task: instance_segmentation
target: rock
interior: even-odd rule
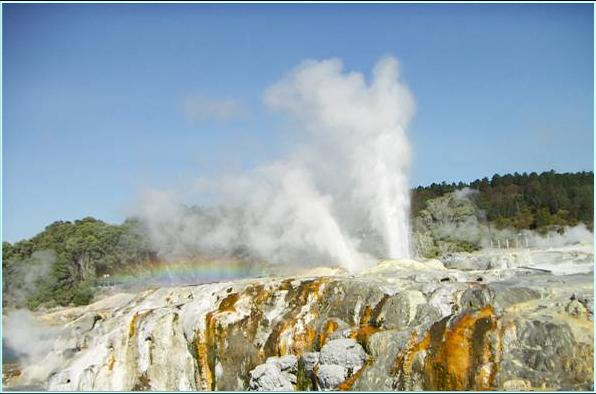
[[[323,390],[335,390],[343,382],[347,379],[348,375],[348,369],[343,366],[335,364],[327,364],[323,365],[320,365],[319,369],[317,373],[317,380],[319,388]]]
[[[353,334],[353,329],[351,328],[347,328],[343,329],[338,329],[332,333],[329,337],[329,340],[344,339],[346,339],[351,338],[352,332]]]
[[[282,371],[282,375],[291,383],[294,385],[297,383],[297,378],[296,374]]]
[[[456,294],[460,291],[462,291],[466,288],[465,285],[459,284],[446,284],[438,288],[432,292],[428,300],[428,304],[433,307],[437,309],[440,313],[441,317],[448,316],[454,312],[455,300]]]
[[[361,280],[363,279],[346,279],[348,280],[337,281],[330,284],[325,288],[324,294],[320,301],[321,303],[321,309],[328,311],[327,317],[339,319],[351,325],[359,324],[362,313],[367,306],[376,305],[385,295],[379,286],[371,286],[377,279]]]
[[[319,361],[321,365],[337,365],[345,367],[347,369],[352,369],[354,372],[361,368],[367,356],[361,345],[353,339],[337,339],[329,342],[321,349]]]
[[[503,323],[507,328],[504,334],[502,358],[494,380],[501,386],[505,388],[505,382],[520,379],[529,382],[532,388],[544,386],[545,388],[574,386],[580,381],[579,376],[588,373],[593,373],[593,348],[584,344],[576,342],[571,329],[566,323],[551,321],[540,321],[531,319],[521,319],[510,322],[504,321]]]
[[[262,364],[258,366],[250,372],[249,391],[294,391],[294,387],[292,383],[285,374],[282,373],[277,363],[273,362]]]
[[[381,326],[386,329],[399,329],[407,327],[416,315],[418,306],[426,303],[427,301],[423,294],[419,291],[406,291],[390,297],[386,300],[378,317],[378,321],[382,322]]]
[[[319,361],[319,353],[317,352],[306,352],[301,356],[304,364],[304,368],[308,373],[312,373],[316,366],[318,365]]]
[[[493,290],[494,296],[491,301],[493,306],[502,310],[516,304],[519,304],[527,302],[531,300],[540,299],[542,295],[540,291],[526,286],[517,286],[505,285],[501,283],[491,283],[490,286]]]
[[[366,353],[360,344],[353,339],[336,339],[327,343],[321,350],[319,357],[319,366],[316,375],[319,387],[324,390],[331,390],[336,389],[339,384],[343,382],[350,376],[358,371],[363,365],[367,357]]]
[[[78,319],[71,323],[72,328],[79,333],[82,334],[86,333],[92,330],[96,325],[98,321],[102,320],[102,318],[99,314],[91,312],[83,315]]]
[[[353,391],[371,391],[375,390],[384,391],[392,391],[393,378],[386,373],[393,368],[397,354],[404,349],[411,339],[412,335],[408,330],[388,330],[377,332],[371,336],[367,344],[367,348],[371,356],[375,361],[372,365],[366,368],[360,378],[353,387]]]
[[[288,355],[280,357],[271,357],[267,359],[266,363],[272,363],[277,364],[281,372],[287,372],[292,374],[296,374],[297,370],[298,362],[298,357],[294,355]]]
[[[509,380],[504,382],[503,385],[503,389],[506,391],[528,391],[532,389],[531,385],[528,381],[519,379],[512,379],[514,380]]]
[[[565,311],[575,318],[586,319],[588,318],[588,311],[586,307],[582,303],[575,299],[571,301],[565,306]]]
[[[353,390],[500,390],[513,388],[584,389],[593,386],[593,272],[554,275],[538,270],[516,269],[522,252],[484,251],[466,255],[473,261],[487,259],[491,270],[483,272],[447,269],[437,260],[386,260],[360,274],[313,277],[257,278],[231,282],[144,290],[136,294],[114,295],[84,307],[58,308],[47,313],[38,312],[41,321],[49,322],[48,330],[56,330],[44,355],[18,367],[19,375],[10,377],[6,389],[38,386],[50,390],[87,391],[129,391],[133,390],[188,391],[297,390],[336,389],[343,382]],[[575,248],[560,250],[525,251],[526,260],[538,265],[547,260],[550,268],[557,264],[570,265]],[[505,270],[492,263],[499,261],[512,262]],[[441,282],[445,276],[454,280]]]
[[[414,245],[418,255],[427,256],[443,255],[454,252],[469,250],[470,246],[479,245],[484,225],[477,220],[481,215],[477,207],[470,199],[460,198],[454,193],[449,193],[427,201],[424,208],[418,212],[412,223]]]
[[[467,288],[463,293],[460,298],[459,305],[460,303],[461,310],[470,310],[479,309],[492,304],[495,295],[493,290],[490,286],[475,284]]]
[[[567,305],[565,309],[571,315],[575,317],[584,318],[593,321],[593,295],[577,295],[578,294],[573,293],[570,299],[571,300]],[[578,303],[582,306],[576,304]]]

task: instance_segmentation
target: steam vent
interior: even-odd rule
[[[470,270],[469,255],[464,261],[455,256],[443,261],[386,260],[355,276],[339,272],[328,276],[300,276],[285,278],[264,278],[193,286],[161,288],[134,294],[114,294],[88,306],[58,310],[38,317],[45,323],[62,329],[46,359],[4,377],[6,389],[26,384],[46,390],[468,390],[526,390],[591,389],[593,385],[593,250],[576,247],[531,251],[542,256],[499,252],[480,252],[475,255],[475,270]],[[57,366],[44,378],[35,382],[35,372],[53,362]],[[531,265],[531,259],[554,262],[547,268]]]

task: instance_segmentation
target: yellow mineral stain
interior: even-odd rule
[[[239,298],[239,294],[237,293],[231,293],[220,302],[218,309],[219,312],[234,312],[236,311],[235,307],[235,303],[237,302]]]
[[[336,321],[332,320],[328,320],[323,327],[323,328],[321,332],[318,337],[318,343],[320,348],[322,348],[325,344],[329,335],[336,331],[338,327],[338,323]]]
[[[135,335],[136,331],[136,324],[139,317],[139,313],[135,313],[132,318],[129,325],[129,338],[131,338]]]
[[[426,351],[430,347],[431,341],[431,337],[430,332],[426,331],[421,339],[419,339],[417,333],[413,331],[409,342],[405,351],[399,353],[395,361],[393,370],[394,374],[401,372],[407,380],[411,375],[413,361],[416,355],[422,351]]]
[[[373,316],[374,312],[372,308],[367,305],[364,310],[359,323],[359,327],[357,329],[352,331],[350,337],[357,340],[361,344],[364,346],[368,341],[369,337],[375,333],[382,330],[373,323]]]
[[[432,350],[426,360],[426,374],[429,379],[431,387],[441,390],[489,389],[483,384],[477,388],[476,383],[485,382],[480,378],[479,382],[470,382],[470,375],[475,376],[475,371],[471,371],[474,362],[473,357],[479,358],[481,362],[488,362],[491,355],[483,352],[490,352],[485,343],[479,354],[474,353],[479,349],[472,349],[474,330],[479,319],[493,318],[493,307],[487,306],[475,313],[468,313],[459,318],[450,328],[446,328],[442,342],[438,342],[438,346]]]
[[[112,371],[115,363],[115,358],[113,354],[114,353],[111,353],[107,361],[107,366],[109,371]]]
[[[306,329],[295,334],[293,338],[291,349],[291,354],[301,354],[312,349],[316,338],[316,330],[311,327],[306,327]]]
[[[404,351],[400,352],[396,358],[393,370],[394,374],[402,374],[401,379],[408,382],[411,376],[413,361],[420,352],[425,351],[424,366],[424,390],[491,390],[496,373],[497,357],[495,353],[499,352],[499,343],[497,339],[497,348],[493,349],[491,343],[487,339],[488,334],[495,331],[497,326],[492,307],[488,306],[474,312],[466,313],[454,320],[449,327],[445,321],[436,324],[419,340],[414,332],[412,338]]]
[[[198,337],[195,341],[195,349],[196,353],[199,372],[201,382],[204,383],[203,388],[211,391],[214,384],[213,379],[213,374],[211,368],[209,364],[209,354],[207,342]]]
[[[303,306],[306,305],[310,297],[314,298],[313,309],[309,312],[314,319],[317,315],[317,302],[320,297],[320,290],[322,285],[328,281],[327,277],[302,282],[296,289],[290,288],[286,297],[290,309],[278,323],[273,328],[264,346],[266,356],[281,356],[289,354],[298,354],[312,349],[316,338],[316,331],[311,327],[307,326],[302,330],[296,331],[298,316],[302,310]],[[291,339],[291,343],[289,346],[282,338],[286,337],[285,332],[292,330],[289,335]]]

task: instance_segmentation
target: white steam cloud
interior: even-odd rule
[[[585,224],[581,223],[574,226],[566,226],[561,229],[561,232],[554,231],[550,231],[545,234],[541,234],[534,231],[528,230],[516,231],[508,229],[504,229],[498,230],[492,229],[490,235],[493,240],[493,247],[495,246],[496,240],[500,240],[500,245],[504,248],[504,240],[508,239],[511,246],[515,246],[526,247],[524,246],[539,248],[553,248],[562,247],[570,245],[582,244],[587,245],[594,243],[594,234],[587,228]],[[488,246],[488,240],[484,240],[483,246]]]
[[[23,375],[24,383],[43,382],[47,377],[58,365],[59,361],[53,350],[55,342],[61,329],[43,324],[38,320],[32,312],[22,309],[9,311],[3,318],[3,327],[2,336],[4,344],[17,355],[20,364],[24,366]]]
[[[27,299],[28,299],[36,293],[40,281],[48,275],[53,264],[56,258],[55,252],[47,250],[33,252],[30,258],[23,260],[11,261],[7,261],[4,274],[14,279],[14,283],[7,283],[3,290],[3,295],[8,303],[21,306],[25,305]]]
[[[194,183],[193,192],[203,200],[207,195],[217,206],[185,210],[181,205],[182,197],[180,192],[152,192],[144,194],[138,214],[144,219],[159,250],[165,257],[182,257],[195,250],[217,253],[241,249],[246,250],[252,255],[272,263],[327,264],[341,265],[352,272],[364,266],[372,254],[395,258],[410,256],[409,227],[410,200],[408,179],[411,153],[406,130],[414,112],[414,100],[406,87],[399,81],[398,62],[393,57],[386,57],[377,62],[369,82],[360,72],[344,72],[341,60],[304,61],[265,92],[265,101],[270,108],[286,113],[296,120],[304,138],[286,159],[262,165],[247,174],[228,176],[217,179],[199,179]],[[381,247],[375,250],[363,247],[365,235],[381,239]]]

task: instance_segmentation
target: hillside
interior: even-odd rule
[[[495,174],[490,180],[488,178],[478,179],[469,183],[442,183],[416,187],[412,193],[412,213],[415,218],[427,205],[428,201],[454,191],[468,188],[478,192],[470,194],[477,207],[485,213],[486,220],[492,223],[498,228],[532,229],[544,232],[557,227],[572,226],[583,223],[591,230],[593,229],[594,183],[593,172],[558,173],[553,170],[539,174],[534,172],[521,174],[517,173],[502,175]]]
[[[450,253],[472,251],[488,246],[491,238],[498,242],[515,239],[504,234],[509,231],[516,234],[523,230],[545,233],[552,231],[562,232],[568,227],[583,223],[592,231],[593,225],[593,172],[558,174],[552,171],[543,173],[494,175],[490,181],[486,178],[468,183],[436,184],[412,190],[412,227],[415,256],[439,257]],[[34,309],[40,306],[51,307],[56,305],[85,304],[91,301],[104,276],[128,270],[133,276],[137,268],[161,260],[158,251],[154,249],[141,219],[130,218],[120,225],[107,224],[92,217],[72,222],[56,221],[32,238],[14,243],[2,242],[3,305]],[[197,215],[198,221],[205,224],[205,231],[209,231],[210,225],[218,220],[217,214],[220,210],[209,210],[198,207],[189,207],[188,214]],[[382,249],[378,235],[370,232],[362,242],[372,255],[381,258],[377,251]],[[252,257],[241,248],[232,250],[232,257],[246,261]],[[194,259],[219,251],[189,250],[189,259]]]

